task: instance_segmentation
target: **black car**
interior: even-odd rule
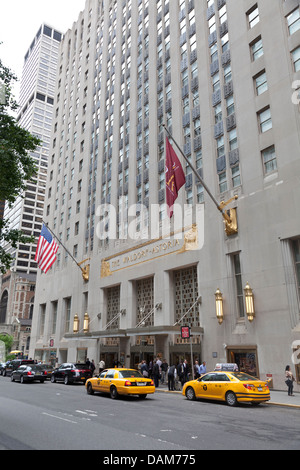
[[[22,365],[17,369],[12,371],[11,374],[11,381],[20,381],[21,383],[28,382],[39,381],[43,384],[47,377],[47,375],[43,369],[38,365],[32,364],[34,365]]]
[[[35,364],[35,362],[34,360],[22,359],[15,359],[13,360],[8,362],[3,370],[3,376],[11,376],[11,374],[14,370],[18,369],[21,365],[28,365]]]
[[[57,381],[63,381],[66,385],[74,383],[81,383],[85,384],[86,380],[92,377],[92,373],[88,366],[89,365],[79,363],[73,364],[75,363],[64,363],[58,368],[53,371],[51,377],[51,382],[54,383]]]
[[[51,375],[54,370],[54,367],[50,364],[40,364],[40,367],[45,371],[46,375],[46,379],[50,380],[51,379]]]

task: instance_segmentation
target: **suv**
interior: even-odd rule
[[[3,370],[3,376],[10,376],[13,371],[17,369],[22,365],[36,364],[34,360],[16,359],[15,359],[11,361],[7,363],[6,363],[5,367]]]

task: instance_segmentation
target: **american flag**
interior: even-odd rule
[[[41,233],[39,238],[35,256],[35,260],[41,270],[45,273],[47,272],[56,260],[56,254],[58,250],[59,246],[58,245],[53,238],[51,234],[45,225],[43,225]]]

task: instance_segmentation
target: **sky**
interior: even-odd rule
[[[84,10],[85,0],[0,0],[0,44],[0,57],[4,65],[12,70],[17,76],[19,81],[21,80],[24,58],[27,51],[40,26],[44,22],[55,29],[64,33],[69,29],[78,18],[80,11]],[[14,94],[17,101],[19,97],[19,83],[14,88]]]

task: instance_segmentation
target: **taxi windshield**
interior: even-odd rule
[[[143,377],[139,371],[133,370],[126,370],[122,371],[119,371],[119,377],[122,378],[130,378],[134,377],[138,378]]]
[[[247,380],[256,381],[260,380],[255,377],[245,373],[239,372],[231,372],[231,375],[237,378],[238,380],[243,381],[249,381]]]

